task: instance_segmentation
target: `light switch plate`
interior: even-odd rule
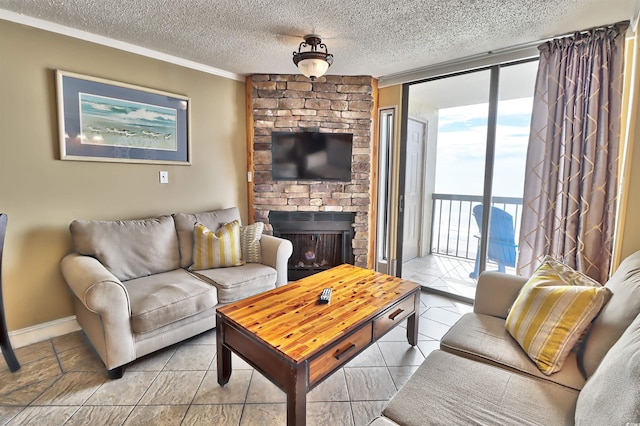
[[[162,184],[166,184],[169,182],[169,178],[168,171],[160,171],[159,174],[159,182]]]

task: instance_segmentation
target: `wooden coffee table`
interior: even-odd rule
[[[231,357],[232,350],[287,394],[287,425],[304,425],[306,421],[306,393],[312,389],[406,318],[408,343],[417,345],[420,298],[418,285],[409,281],[349,265],[342,265],[275,289],[222,307],[217,310],[217,364],[218,384],[225,385],[229,380],[232,372]],[[318,298],[322,290],[327,287],[333,289],[330,304],[318,304]]]

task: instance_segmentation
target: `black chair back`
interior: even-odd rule
[[[8,216],[4,213],[0,213],[0,346],[6,362],[10,370],[13,372],[17,371],[20,367],[10,342],[7,329],[5,316],[2,286],[2,262],[5,238],[8,220]]]

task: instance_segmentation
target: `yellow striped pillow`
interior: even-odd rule
[[[189,269],[192,270],[199,270],[223,267],[238,266],[242,265],[240,239],[240,225],[237,220],[232,222],[224,224],[214,233],[202,224],[197,222],[194,227],[194,238],[193,263]]]
[[[559,262],[547,257],[523,287],[515,301],[506,319],[506,328],[527,354],[544,374],[549,375],[560,370],[573,347],[611,296],[610,290],[602,286],[588,277]]]

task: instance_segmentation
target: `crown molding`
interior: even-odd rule
[[[238,81],[245,82],[245,76],[178,57],[110,38],[94,34],[51,22],[5,10],[0,8],[0,19],[36,28],[55,33],[90,42],[158,60],[214,75]]]

